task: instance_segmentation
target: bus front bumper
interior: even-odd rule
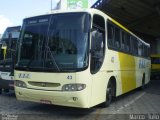
[[[14,87],[14,80],[8,80],[0,79],[0,88],[7,89],[12,89],[13,91]]]
[[[63,91],[49,91],[39,90],[29,89],[25,88],[15,87],[15,91],[17,99],[19,100],[35,102],[47,104],[51,104],[63,106],[75,107],[84,108],[89,108],[87,94],[86,90],[85,89],[82,93],[82,91],[76,91],[72,92],[74,91],[69,92]]]

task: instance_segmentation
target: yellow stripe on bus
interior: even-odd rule
[[[135,60],[133,56],[127,54],[121,53],[117,53],[119,54],[120,68],[121,72],[120,70],[121,76],[122,88],[122,92],[125,93],[131,90],[136,88],[136,69],[135,71],[136,65]]]
[[[151,54],[151,59],[153,57],[160,58],[160,54]]]
[[[131,33],[129,30],[119,23],[115,20],[111,18],[112,22],[114,23],[129,33]]]
[[[152,70],[156,70],[159,69],[160,71],[160,64],[152,64]]]

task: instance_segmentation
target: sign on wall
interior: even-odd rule
[[[87,4],[89,4],[88,1],[89,0],[67,0],[67,8],[70,9],[75,9],[84,8],[88,8],[89,5]]]

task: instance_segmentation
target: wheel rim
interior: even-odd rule
[[[142,85],[142,89],[146,88],[145,87],[145,84],[143,80]]]
[[[107,99],[108,103],[110,103],[112,98],[112,88],[110,84],[109,85],[107,89]]]

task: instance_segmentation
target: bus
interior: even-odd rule
[[[2,37],[0,45],[0,93],[1,95],[2,91],[7,92],[9,92],[9,89],[14,89],[14,80],[13,82],[14,76],[14,53],[16,48],[16,44],[19,37],[20,31],[20,26],[14,26],[12,27],[8,27],[5,31]]]
[[[140,87],[144,88],[146,84],[150,82],[150,60],[149,53],[150,45],[145,42],[119,23],[99,10],[93,9],[84,9],[81,10],[55,11],[51,13],[37,16],[29,17],[24,19],[19,42],[18,44],[17,59],[15,67],[15,92],[18,100],[29,101],[47,104],[51,104],[64,106],[84,108],[90,108],[99,104],[106,108],[112,102],[113,98],[128,92],[136,88]]]
[[[159,79],[160,77],[160,54],[152,54],[151,57],[151,79]]]
[[[1,42],[2,35],[1,33],[0,36],[0,40]]]

